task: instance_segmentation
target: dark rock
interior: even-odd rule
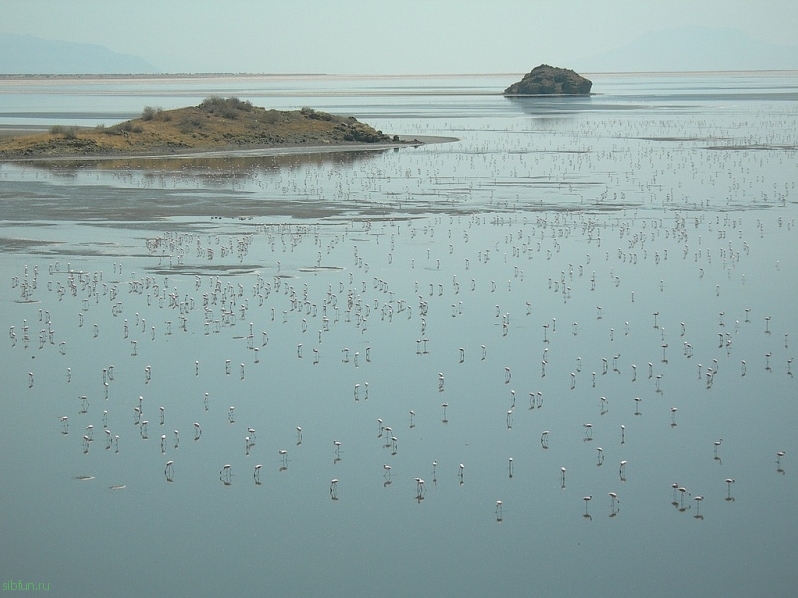
[[[378,130],[376,131],[370,127],[356,121],[355,123],[350,125],[347,129],[343,137],[345,141],[352,141],[370,143],[389,141],[390,137]]]
[[[540,65],[524,76],[521,81],[514,83],[504,91],[504,95],[589,95],[593,83],[572,70],[553,67],[546,65]]]

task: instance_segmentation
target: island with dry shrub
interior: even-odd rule
[[[305,107],[300,110],[283,111],[258,107],[234,97],[209,97],[197,106],[168,110],[146,106],[140,117],[110,126],[99,125],[93,128],[54,126],[47,131],[11,137],[0,138],[0,160],[166,155],[201,152],[283,147],[318,147],[409,143],[417,146],[418,140],[407,141],[397,136],[389,136],[350,116],[337,116]]]

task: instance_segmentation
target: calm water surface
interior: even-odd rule
[[[287,110],[303,106],[354,115],[389,133],[454,136],[458,141],[390,151],[219,158],[1,164],[0,169],[0,298],[7,337],[0,347],[4,386],[0,408],[2,579],[44,582],[65,595],[260,594],[281,596],[407,594],[446,596],[521,595],[791,595],[796,581],[796,408],[798,259],[796,230],[798,79],[794,73],[596,76],[591,98],[508,100],[497,94],[517,76],[390,78],[282,77],[27,81],[0,81],[0,126],[114,123],[152,104],[172,109],[220,93]]]

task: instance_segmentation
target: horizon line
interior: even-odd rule
[[[278,73],[256,72],[213,72],[206,72],[102,73],[0,73],[0,79],[29,78],[27,79],[68,78],[185,78],[197,77],[201,78],[222,77],[244,78],[249,77],[288,78],[302,77],[323,78],[366,78],[373,79],[382,78],[391,79],[445,77],[475,77],[516,76],[526,74],[525,72],[435,73],[370,74],[358,73],[326,73],[304,72]],[[676,75],[780,73],[798,73],[798,68],[794,69],[730,69],[621,71],[617,70],[585,70],[583,74],[596,75]]]

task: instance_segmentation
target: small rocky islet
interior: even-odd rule
[[[588,79],[579,75],[575,71],[542,64],[523,76],[521,80],[507,87],[504,92],[504,96],[564,95],[589,95],[592,87],[592,82]]]

